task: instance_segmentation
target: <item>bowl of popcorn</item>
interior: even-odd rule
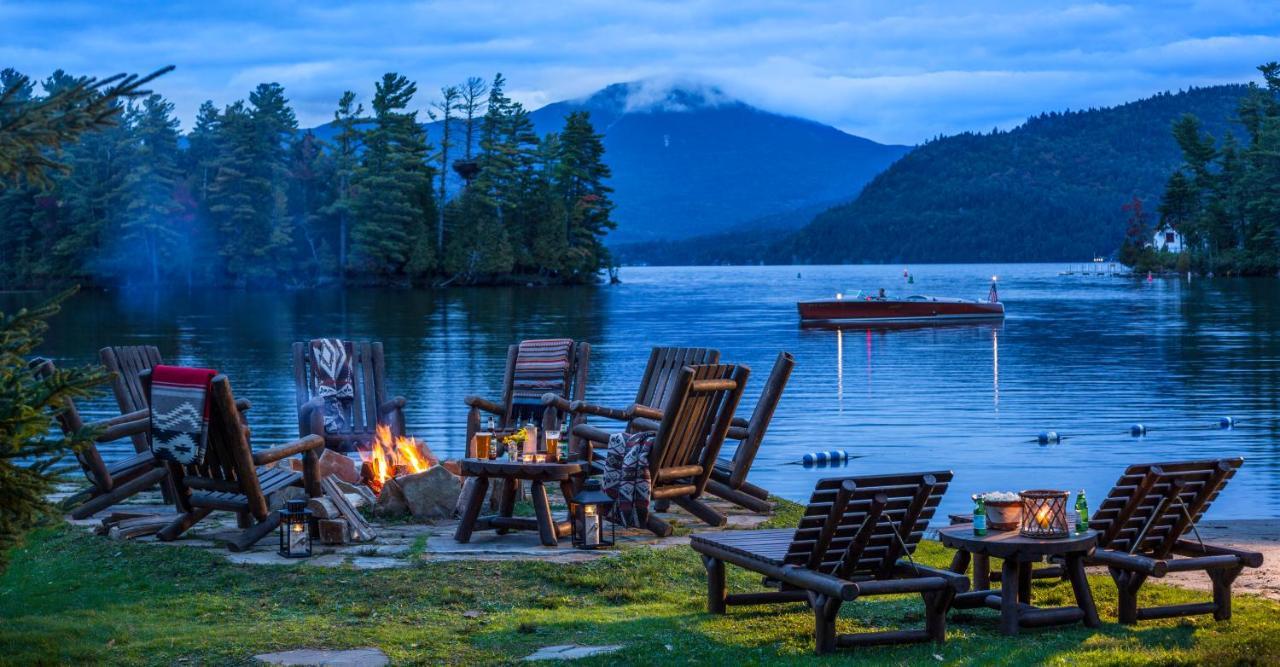
[[[1020,526],[1022,507],[1021,499],[1017,493],[1005,491],[997,491],[981,494],[986,508],[989,529],[1003,531],[1017,530]]]

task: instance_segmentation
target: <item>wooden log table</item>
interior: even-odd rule
[[[939,529],[939,539],[943,545],[972,554],[1003,559],[1000,591],[979,589],[957,595],[952,608],[966,609],[985,606],[1001,611],[1000,629],[1003,634],[1016,635],[1020,628],[1083,622],[1086,627],[1095,628],[1101,626],[1084,570],[1084,561],[1094,550],[1098,535],[1096,531],[1089,530],[1058,539],[1040,539],[1024,537],[1017,531],[990,531],[984,536],[975,535],[971,525],[958,525]],[[1046,609],[1031,605],[1032,566],[1048,556],[1061,557],[1066,576],[1071,582],[1077,606]]]
[[[586,463],[543,463],[465,458],[460,461],[461,475],[475,478],[473,483],[467,484],[469,496],[465,500],[463,516],[455,533],[455,540],[466,544],[475,530],[496,530],[500,535],[510,530],[537,530],[544,546],[557,546],[559,537],[569,535],[570,521],[554,521],[544,483],[558,482],[567,502],[573,495],[573,482],[576,477],[586,473]],[[528,480],[535,514],[533,519],[512,516],[517,490],[521,480]],[[497,514],[481,517],[480,512],[492,477],[505,480]]]

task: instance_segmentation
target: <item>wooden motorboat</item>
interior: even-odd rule
[[[977,319],[1002,319],[1004,315],[1004,306],[999,300],[994,280],[987,301],[980,301],[957,298],[914,295],[902,299],[885,297],[883,290],[876,296],[857,294],[850,295],[836,294],[834,298],[801,302],[797,304],[801,321],[808,323],[929,321]]]

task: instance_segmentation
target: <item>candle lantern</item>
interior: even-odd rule
[[[1066,511],[1066,507],[1069,491],[1045,490],[1027,490],[1020,493],[1022,512],[1020,534],[1025,537],[1044,539],[1063,538],[1068,536],[1070,531]]]
[[[604,525],[615,501],[603,491],[599,480],[589,479],[584,484],[579,493],[572,498],[571,517],[571,530],[573,546],[578,549],[592,550],[609,548],[614,544],[616,535],[614,525],[611,521],[606,533]]]
[[[284,509],[279,510],[281,518],[279,529],[279,555],[288,558],[305,558],[312,555],[312,549],[310,528],[312,512],[307,509],[307,499],[293,499],[287,501]]]

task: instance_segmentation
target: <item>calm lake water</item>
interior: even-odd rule
[[[927,265],[912,268],[916,283],[905,285],[902,266],[627,268],[620,274],[624,284],[608,287],[549,289],[456,289],[444,291],[184,292],[112,292],[79,294],[56,320],[43,352],[63,363],[93,362],[104,345],[155,344],[170,362],[214,367],[228,374],[237,395],[251,399],[255,445],[266,447],[297,435],[289,351],[292,341],[324,336],[384,340],[392,392],[408,396],[408,428],[443,456],[463,451],[466,393],[498,397],[507,344],[523,338],[569,336],[593,343],[589,398],[612,405],[630,402],[653,344],[719,347],[725,360],[748,364],[754,371],[742,412],[752,406],[778,350],[794,352],[798,364],[750,478],[782,496],[803,502],[816,479],[834,472],[795,465],[804,451],[837,448],[859,457],[835,472],[846,474],[952,468],[957,476],[942,510],[967,512],[969,492],[1033,487],[1084,488],[1095,505],[1128,463],[1242,454],[1247,463],[1211,511],[1213,518],[1280,517],[1280,282],[1272,280],[1143,280],[1058,275],[1059,265]],[[856,289],[984,298],[991,275],[998,274],[1008,317],[1004,322],[897,329],[859,327],[840,330],[800,328],[793,302]],[[105,396],[84,406],[93,415],[114,415],[114,402]],[[2,294],[0,308],[8,311],[37,297],[29,294]],[[1066,439],[1043,447],[1034,440],[1041,430],[1058,430]],[[1217,419],[1228,414],[1240,422],[1233,430],[1218,429]],[[1127,434],[1135,421],[1148,425],[1145,439]]]

